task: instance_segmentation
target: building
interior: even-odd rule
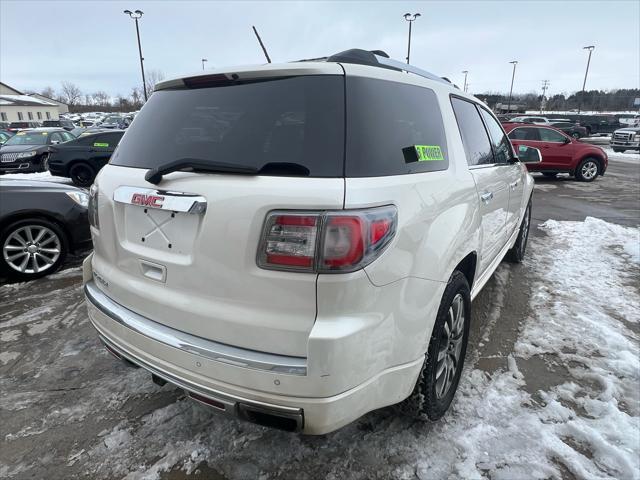
[[[69,111],[68,105],[63,103],[59,101],[42,95],[37,93],[31,93],[33,94],[29,94],[29,96],[51,103],[58,105],[58,113],[61,114],[68,113]]]
[[[68,106],[62,103],[37,94],[27,95],[1,82],[0,83],[0,121],[5,122],[32,121],[57,120],[60,113],[68,112]]]

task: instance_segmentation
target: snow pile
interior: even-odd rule
[[[549,236],[531,241],[529,266],[537,280],[532,287],[531,308],[533,315],[527,320],[514,351],[524,360],[536,355],[565,366],[575,380],[532,395],[522,391],[527,379],[517,369],[518,358],[508,357],[509,371],[488,376],[476,369],[461,384],[455,412],[429,441],[417,472],[418,478],[442,478],[451,475],[466,478],[559,478],[573,475],[579,478],[640,478],[640,400],[639,395],[640,369],[637,327],[640,320],[640,306],[638,300],[638,266],[640,259],[639,230],[610,224],[594,218],[588,218],[583,222],[548,221],[541,227]]]

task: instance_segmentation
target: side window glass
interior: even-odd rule
[[[488,130],[494,151],[495,161],[497,163],[508,163],[513,160],[514,156],[511,144],[499,123],[483,108],[479,108]]]
[[[347,126],[345,174],[350,177],[360,177],[410,174],[446,170],[449,164],[445,130],[439,105],[435,92],[429,88],[375,79],[346,76]]]
[[[54,142],[62,143],[63,141],[63,140],[59,132],[55,132],[50,135],[50,142]]]
[[[541,140],[547,142],[553,142],[562,143],[565,141],[565,137],[563,135],[556,131],[544,128],[540,128],[542,129],[538,129],[540,136]]]
[[[516,128],[509,133],[509,138],[513,140],[520,140],[539,141],[540,139],[537,132],[539,130],[535,128]]]
[[[493,153],[488,135],[481,117],[474,104],[468,101],[453,97],[451,101],[459,128],[466,154],[467,161],[470,166],[488,164],[494,163]]]

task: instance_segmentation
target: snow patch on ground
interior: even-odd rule
[[[4,352],[0,352],[0,362],[3,366],[4,365],[16,359],[20,356],[20,352],[10,352],[2,351]]]
[[[53,176],[48,172],[24,173],[18,173],[6,174],[1,177],[4,179],[15,179],[26,180],[49,181],[59,183],[72,185],[71,179],[65,177]]]

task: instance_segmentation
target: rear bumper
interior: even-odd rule
[[[346,425],[369,411],[399,402],[408,396],[412,390],[424,359],[422,355],[412,361],[382,369],[357,385],[337,390],[332,378],[364,367],[344,363],[344,351],[316,359],[311,353],[309,358],[291,357],[236,348],[199,338],[165,326],[139,315],[114,302],[102,290],[108,290],[97,276],[94,281],[90,255],[84,265],[84,278],[89,316],[102,341],[115,354],[149,371],[154,375],[183,389],[194,399],[213,407],[216,411],[255,422],[311,434],[324,434]],[[321,363],[324,371],[330,371],[335,375],[317,375],[317,363]],[[340,351],[341,344],[329,338],[328,342]],[[363,358],[362,352],[349,352],[357,357]]]

